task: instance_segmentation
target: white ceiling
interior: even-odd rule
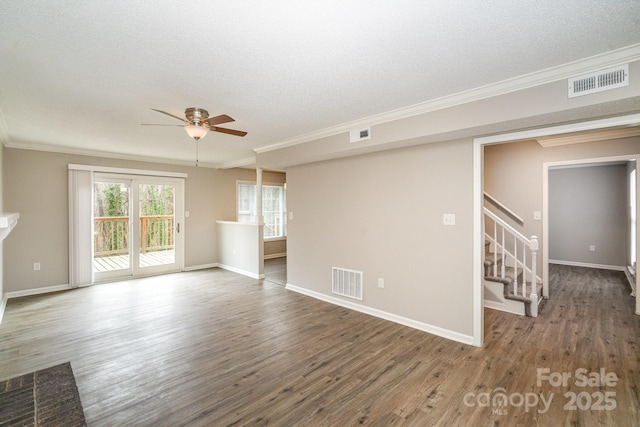
[[[394,110],[440,98],[640,43],[640,5],[637,0],[481,0],[373,1],[325,0],[316,2],[287,0],[255,1],[141,1],[3,0],[0,4],[0,120],[0,137],[7,146],[34,148],[191,164],[195,161],[195,144],[180,127],[148,127],[140,123],[174,124],[179,121],[150,110],[156,108],[181,116],[186,107],[206,108],[211,115],[228,114],[237,121],[223,126],[249,132],[244,138],[210,132],[200,143],[200,163],[221,167],[250,163],[255,149]]]

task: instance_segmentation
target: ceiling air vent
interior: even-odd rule
[[[367,128],[350,131],[350,143],[371,139],[371,128],[369,127]]]
[[[629,68],[627,64],[615,67],[568,79],[568,97],[571,98],[621,87],[628,86],[629,82]]]

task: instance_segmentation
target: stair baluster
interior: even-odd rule
[[[524,300],[528,305],[527,314],[536,317],[538,310],[537,284],[542,280],[537,276],[537,253],[539,244],[536,236],[526,237],[512,227],[485,207],[485,217],[493,221],[493,236],[486,234],[486,238],[490,241],[490,247],[493,252],[489,266],[493,264],[492,269],[488,269],[487,274],[493,271],[493,278],[500,280],[505,284],[505,298],[510,298],[508,294],[512,294],[513,298],[520,301]],[[498,263],[500,263],[500,274],[498,274]],[[531,256],[526,255],[529,251]],[[513,237],[513,244],[510,246]],[[508,291],[507,287],[513,290]]]

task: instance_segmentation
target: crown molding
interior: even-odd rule
[[[9,136],[8,129],[2,112],[0,109],[0,142],[3,146],[7,146],[9,143]]]
[[[451,95],[349,122],[314,132],[309,133],[287,140],[254,149],[257,154],[276,150],[336,135],[366,126],[373,126],[385,123],[481,100],[522,90],[550,83],[578,75],[640,60],[640,43],[601,54],[527,74],[488,85],[483,86]]]
[[[98,150],[93,150],[78,148],[36,143],[17,143],[12,141],[8,141],[3,145],[8,148],[41,151],[64,154],[116,159],[121,160],[139,161],[143,162],[182,166],[188,166],[195,167],[195,161],[186,161],[154,157],[135,155],[124,154]],[[199,162],[197,167],[220,169],[221,165],[205,162]],[[3,126],[0,122],[0,128]]]
[[[630,127],[626,127],[601,130],[597,130],[570,134],[558,136],[556,135],[537,138],[536,140],[543,148],[565,145],[575,144],[632,137],[640,136],[640,124],[636,124],[634,125],[626,125]]]
[[[252,168],[252,169],[256,167],[256,159],[257,158],[254,156],[249,157],[221,164],[217,167],[220,169],[243,168]]]

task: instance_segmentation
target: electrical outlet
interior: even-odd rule
[[[41,264],[38,262],[37,262],[33,264],[33,270],[36,271],[40,271],[41,267]]]
[[[589,249],[591,252],[595,252],[596,248],[595,249],[595,245],[591,245],[590,244]]]
[[[378,278],[378,287],[380,288],[384,288],[384,279],[382,278]]]

